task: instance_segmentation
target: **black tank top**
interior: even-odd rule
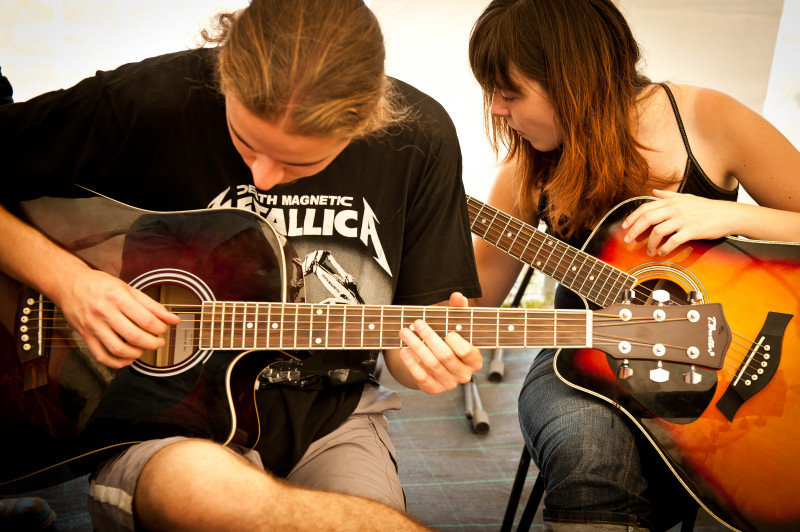
[[[678,108],[677,104],[671,91],[665,83],[658,84],[665,90],[670,100],[674,113],[683,141],[687,154],[687,160],[683,180],[678,191],[682,193],[692,194],[698,196],[713,199],[732,201],[737,201],[738,197],[738,185],[732,190],[727,190],[720,187],[711,181],[702,169],[692,153],[681,117]]]
[[[679,187],[679,192],[717,200],[738,201],[738,184],[734,190],[726,190],[718,186],[710,180],[693,155],[678,108],[677,104],[671,91],[667,85],[662,83],[660,86],[664,88],[670,100],[687,154],[687,161],[682,182]],[[585,308],[582,300],[574,293],[560,284],[556,290],[554,308]],[[567,241],[570,245],[581,248],[591,234],[591,230],[587,230],[577,237]],[[547,212],[541,208],[546,205],[546,199],[543,194],[539,205],[541,214]],[[548,222],[545,216],[543,221]]]

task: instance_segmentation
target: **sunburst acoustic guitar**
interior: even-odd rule
[[[580,295],[589,309],[607,306],[627,293],[635,306],[656,304],[668,308],[696,301],[722,303],[734,339],[726,351],[717,345],[717,356],[725,358],[719,369],[706,368],[690,356],[678,362],[613,359],[594,349],[559,350],[554,361],[556,373],[568,384],[618,405],[647,436],[684,486],[709,513],[728,527],[746,530],[800,530],[800,460],[795,456],[800,449],[800,325],[795,315],[800,311],[800,244],[757,241],[734,237],[685,243],[664,258],[648,257],[643,240],[626,244],[619,224],[638,206],[655,198],[634,198],[616,206],[598,224],[582,249],[574,248],[540,230],[469,196],[468,207],[473,233]]]

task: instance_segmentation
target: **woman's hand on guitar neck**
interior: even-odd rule
[[[178,316],[170,312],[161,304],[115,277],[102,271],[88,269],[73,275],[71,283],[64,284],[55,301],[69,322],[82,337],[91,353],[100,363],[113,368],[120,368],[130,365],[147,350],[154,350],[163,346],[165,340],[159,336],[167,331],[168,324],[174,325],[180,321]]]
[[[399,350],[391,351],[385,353],[388,368],[396,379],[407,387],[416,388],[428,393],[435,394],[445,392],[471,380],[472,374],[481,369],[483,361],[480,351],[455,332],[449,332],[444,339],[421,320],[414,322],[414,331],[407,328],[401,330],[400,337],[407,346]],[[448,302],[441,304],[455,307],[468,307],[468,301],[461,293],[453,293]]]

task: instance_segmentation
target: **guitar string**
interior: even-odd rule
[[[551,240],[554,246],[563,248],[559,262],[553,270],[554,274],[558,273],[561,263],[569,250],[574,248],[524,222],[518,220],[489,205],[477,201],[467,195],[472,229],[476,226],[485,209],[491,213],[487,216],[493,220],[483,223],[488,227],[482,234],[493,236],[486,240],[498,248],[527,263],[546,274],[542,268],[538,268],[530,261],[523,259],[530,243],[537,239],[540,250],[546,240]],[[609,270],[617,275],[616,283],[619,283],[620,277],[627,278],[626,282],[621,285],[631,287],[635,278],[620,270],[581,250],[574,250],[578,255],[582,256],[582,263],[585,267],[587,260],[594,263],[602,270]],[[503,233],[509,226],[513,228],[519,228],[516,232],[528,237],[524,248],[522,252],[515,254],[512,249],[519,240],[516,236],[510,245],[504,247],[500,245],[500,237],[495,235]],[[634,301],[638,304],[646,304],[652,296],[654,291],[645,286],[640,285],[636,288],[642,289],[645,296],[643,300],[639,296],[639,292],[635,290]],[[743,339],[745,344],[754,345],[756,341],[732,330],[732,335]],[[591,265],[590,273],[583,276],[578,272],[575,276],[583,281],[580,286],[585,285],[587,280],[591,280],[593,268]],[[680,305],[687,302],[676,298],[671,293],[668,302]],[[506,222],[505,228],[501,231],[494,222],[497,217]],[[609,291],[605,291],[605,301],[613,300],[610,296]],[[574,258],[571,263],[564,267],[567,268],[576,262]],[[749,346],[744,353],[750,351]],[[539,255],[538,250],[533,256]],[[555,251],[550,251],[551,257]]]
[[[586,319],[562,318],[558,320],[558,331],[554,331],[553,320],[548,318],[534,318],[532,320],[542,322],[532,327],[540,327],[539,331],[528,328],[523,339],[527,342],[557,338],[559,342],[574,343],[585,346],[586,334]],[[593,322],[594,333],[593,338],[594,343],[617,344],[621,341],[629,341],[632,345],[652,347],[653,343],[618,334],[601,334],[597,332],[601,329],[619,327],[619,321],[615,315],[605,317],[594,317]],[[470,328],[474,336],[483,337],[487,332],[489,337],[494,337],[497,333],[496,327],[480,326]],[[220,338],[232,338],[245,339],[244,335],[237,335],[233,332],[242,329],[231,327],[220,332]],[[363,337],[362,330],[354,330],[347,334],[342,335],[343,339],[351,340]],[[254,339],[270,337],[270,330],[261,328],[254,331],[266,334],[255,335]],[[292,336],[296,335],[297,327],[290,330],[285,329],[276,331],[282,336],[288,335]],[[662,344],[667,348],[684,351],[689,347],[672,344]],[[652,321],[644,318],[634,318],[631,322],[632,326],[637,322],[648,323]],[[64,326],[49,329],[75,331],[64,322]],[[303,334],[319,329],[304,329],[300,327],[298,333]],[[385,339],[385,330],[378,339]],[[664,321],[683,321],[677,318]],[[48,337],[53,340],[58,337]],[[300,325],[309,325],[301,322]],[[301,348],[306,348],[303,343]],[[314,347],[309,344],[308,348]],[[220,342],[224,344],[229,342]]]
[[[720,370],[728,374],[732,378],[741,371],[741,361],[745,360],[745,357],[749,356],[750,349],[748,347],[744,352],[737,348],[740,344],[736,342],[732,342],[732,346],[727,350],[742,356],[742,360],[737,363],[730,360],[735,357],[726,356],[723,366]],[[57,331],[62,330],[71,331],[75,330],[63,319],[63,314],[57,313],[61,317],[62,325],[51,327],[42,328]],[[761,366],[754,357],[751,361],[755,366],[751,366],[748,362],[747,371],[757,371]],[[346,338],[350,341],[359,336],[364,332],[359,328],[353,330],[351,335]],[[199,310],[203,308],[203,304],[188,305],[183,304],[174,306],[189,310],[189,307],[193,307]],[[593,324],[596,328],[602,324],[598,317],[600,316],[599,311],[593,311],[594,319]],[[610,315],[608,325],[619,325],[619,321],[617,315]],[[585,338],[585,319],[577,320],[582,324],[580,330],[579,338]],[[483,333],[489,332],[495,335],[498,333],[496,325],[488,328]],[[270,329],[265,330],[263,327],[257,330],[261,332],[261,337],[270,333]],[[566,326],[564,316],[558,318],[558,322],[562,327]],[[439,312],[451,310],[446,308],[436,309],[426,308],[426,310],[433,310]],[[259,327],[272,321],[261,320],[257,323]],[[184,320],[184,323],[190,323],[201,322],[204,320]],[[552,318],[534,318],[541,321],[547,321],[552,322]],[[649,322],[653,321],[646,318],[636,318]],[[380,318],[380,313],[376,313],[374,317],[377,319]],[[47,336],[43,340],[50,340],[55,338]],[[294,334],[282,330],[280,331],[284,334]],[[526,317],[521,317],[518,320],[526,321]],[[690,364],[690,362],[678,362],[682,364]],[[325,305],[318,305],[318,307],[328,307]],[[625,339],[621,337],[617,337],[616,340]],[[54,323],[57,320],[51,317],[51,319]],[[489,311],[490,314],[496,314],[496,312]],[[351,318],[357,318],[360,316],[351,316]],[[563,343],[569,340],[564,338]],[[314,347],[309,345],[308,350]],[[279,306],[283,306],[283,304],[276,304]],[[270,303],[263,303],[269,306]],[[351,323],[358,323],[356,320]],[[547,311],[546,312],[551,313],[554,311]],[[732,366],[736,369],[731,370]],[[509,347],[504,345],[500,347]],[[643,345],[651,345],[649,344],[640,344]],[[600,339],[596,337],[595,340]]]
[[[581,276],[582,269],[575,273],[575,277],[582,281],[581,286],[585,285],[588,279],[594,283],[592,272],[596,265],[601,272],[607,269],[606,277],[614,274],[618,278],[613,282],[620,286],[630,288],[636,279],[632,276],[582,250],[577,249],[551,236],[488,205],[474,205],[474,200],[468,202],[470,218],[474,220],[471,225],[474,231],[483,210],[489,210],[492,221],[488,221],[478,229],[488,226],[483,233],[484,237],[491,235],[488,242],[538,270],[543,271],[543,267],[537,267],[532,260],[527,260],[528,248],[532,242],[536,242],[538,251],[532,252],[534,257],[538,256],[547,241],[551,242],[553,248],[548,255],[552,256],[560,249],[560,260],[552,269],[554,274],[561,272],[562,261],[570,251],[580,259],[583,266],[590,262],[590,273]],[[501,245],[501,237],[510,226],[513,234],[526,236],[522,240],[515,236],[511,244],[506,246]],[[640,285],[645,297],[642,301],[635,295],[634,300],[646,303],[652,296],[654,291],[647,287]],[[567,270],[577,261],[574,257],[571,262],[564,266],[562,278],[566,279]],[[494,222],[498,217],[507,224],[501,230]],[[617,301],[608,290],[605,294],[605,301]],[[669,302],[679,304],[686,303],[670,295]],[[514,252],[514,248],[518,244],[525,244],[521,252]],[[625,281],[620,283],[620,277]],[[605,293],[601,290],[600,294]]]

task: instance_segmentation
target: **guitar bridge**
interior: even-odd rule
[[[15,329],[14,333],[18,355],[24,377],[23,390],[27,391],[41,387],[48,383],[48,339],[50,335],[48,331],[52,328],[55,310],[54,305],[37,292],[29,288],[25,288],[22,293],[15,320]]]
[[[740,407],[768,384],[775,374],[780,362],[784,332],[793,315],[774,312],[769,312],[762,329],[748,351],[747,355],[738,368],[732,381],[716,405],[726,418],[732,422],[735,415]]]

